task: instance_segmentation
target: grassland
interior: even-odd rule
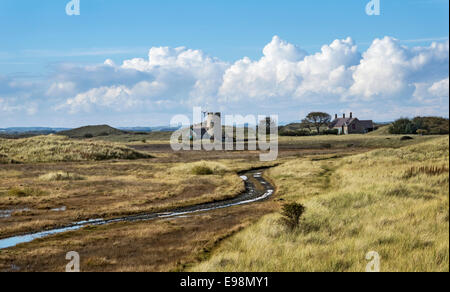
[[[344,158],[318,157],[311,159],[296,159],[270,170],[267,174],[278,187],[277,198],[283,202],[298,202],[307,206],[307,211],[299,229],[295,232],[288,232],[279,222],[280,215],[274,214],[265,216],[260,221],[224,242],[216,249],[208,260],[190,269],[195,271],[364,271],[367,264],[365,257],[367,252],[376,251],[381,255],[381,271],[449,271],[449,143],[448,136],[396,149],[381,149]]]
[[[414,139],[404,141],[402,139],[403,135],[388,135],[384,134],[384,130],[380,130],[380,132],[375,132],[371,134],[363,135],[364,134],[353,135],[333,136],[335,135],[325,136],[293,137],[279,137],[280,148],[311,149],[334,149],[357,148],[377,149],[378,148],[398,148],[432,140],[436,138],[436,136],[428,136],[410,135],[410,137]]]
[[[121,145],[109,143],[80,140],[75,140],[60,136],[50,135],[48,136],[41,136],[30,138],[13,140],[5,139],[0,139],[0,158],[0,163],[5,163],[13,161],[17,162],[26,163],[59,162],[88,161],[96,161],[114,159],[140,159],[151,158],[150,154],[145,154]]]
[[[0,164],[0,210],[14,210],[10,217],[0,219],[0,238],[66,225],[76,221],[94,218],[110,218],[165,210],[228,198],[236,195],[245,188],[237,173],[254,167],[275,166],[264,174],[277,188],[273,200],[200,214],[191,217],[136,223],[121,223],[83,229],[39,240],[0,252],[0,271],[11,271],[17,266],[23,271],[62,271],[66,265],[65,252],[76,249],[82,255],[82,271],[168,271],[189,269],[203,271],[357,271],[365,269],[365,253],[373,249],[382,254],[382,270],[444,270],[448,262],[448,190],[448,138],[412,136],[414,140],[402,141],[398,135],[377,135],[327,136],[290,138],[281,137],[278,161],[261,164],[258,151],[172,152],[167,140],[153,142],[117,143],[98,141],[97,138],[122,139],[124,135],[115,135],[79,140],[51,136],[20,140],[0,141],[2,156],[7,163]],[[308,207],[300,230],[290,234],[278,223],[280,207],[287,202],[301,202]],[[80,150],[104,152],[103,148],[117,148],[147,155],[153,158],[132,160],[107,156],[114,160],[95,161],[95,155],[78,160]],[[12,158],[17,159],[24,154],[20,164],[9,163]],[[47,155],[52,158],[35,159]]]
[[[28,210],[14,212],[11,217],[0,221],[0,237],[5,237],[10,235],[37,231],[48,228],[69,224],[75,221],[97,218],[111,218],[142,213],[148,213],[231,198],[241,193],[244,189],[244,184],[236,172],[257,165],[244,161],[232,161],[228,160],[188,162],[184,163],[167,163],[157,159],[150,160],[72,163],[65,163],[9,165],[0,166],[0,210]],[[197,173],[199,167],[207,169],[208,173]],[[64,212],[51,211],[63,207],[67,207]]]

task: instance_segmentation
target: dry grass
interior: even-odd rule
[[[42,271],[63,272],[68,262],[64,259],[68,251],[77,251],[81,255],[81,272],[138,272],[161,271],[179,271],[192,263],[202,260],[214,246],[232,234],[247,226],[263,215],[274,211],[273,203],[268,202],[220,210],[209,213],[171,220],[160,220],[144,222],[112,224],[105,226],[88,227],[78,231],[63,234],[21,245],[15,248],[0,251],[0,272],[7,271]]]
[[[369,251],[377,251],[381,256],[381,271],[449,271],[449,175],[448,171],[449,159],[449,143],[448,136],[420,144],[397,149],[382,149],[350,157],[319,161],[298,159],[278,167],[270,171],[271,178],[279,188],[278,196],[285,201],[303,203],[308,208],[299,230],[293,233],[287,232],[279,223],[279,215],[269,215],[221,245],[209,260],[193,268],[196,271],[364,271],[367,264],[365,256]],[[412,178],[404,175],[412,169],[422,169],[427,171],[414,171]]]
[[[59,136],[49,135],[23,139],[14,140],[0,139],[0,152],[4,158],[1,158],[0,163],[11,161],[16,161],[25,163],[60,162],[83,161],[97,161],[113,159],[136,159],[151,158],[151,156],[137,151],[124,146],[103,142],[97,142],[76,140],[72,140],[68,138]]]
[[[51,172],[46,174],[39,177],[39,180],[46,181],[73,181],[82,180],[86,179],[83,176],[76,174],[63,171],[57,171],[55,172]]]
[[[426,136],[412,135],[413,140],[406,141],[402,141],[400,135],[394,135],[384,134],[384,132],[375,132],[364,135],[360,134],[355,135],[329,136],[292,137],[280,137],[279,140],[281,149],[285,147],[293,147],[303,149],[319,149],[328,148],[332,149],[347,148],[373,148],[371,149],[380,148],[397,148],[411,145],[436,139],[439,139],[439,136]]]
[[[17,162],[10,158],[5,154],[0,153],[0,164],[12,164],[17,163]]]
[[[97,218],[111,218],[136,214],[163,211],[180,207],[231,198],[241,193],[246,188],[234,169],[250,168],[256,165],[247,161],[227,161],[187,163],[173,163],[139,160],[140,161],[65,163],[38,164],[0,165],[0,210],[13,210],[26,208],[31,211],[0,220],[0,237],[36,231],[61,225],[66,225],[76,221]],[[195,174],[192,170],[204,164],[214,172],[207,176]],[[64,212],[51,212],[63,206],[67,208]]]
[[[196,175],[222,175],[226,173],[230,172],[230,170],[227,166],[222,163],[213,161],[198,161],[200,162],[188,163],[184,164],[174,167],[173,171],[180,173],[185,173],[183,174],[190,173]]]

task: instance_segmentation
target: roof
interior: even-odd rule
[[[356,118],[337,118],[339,119],[335,119],[330,125],[330,128],[341,128],[344,126],[348,126],[352,124],[353,122],[357,121],[366,129],[370,129],[374,128],[373,121],[371,120],[359,120]]]
[[[360,120],[360,122],[366,130],[367,129],[373,129],[374,127],[373,121],[371,120]]]
[[[358,120],[355,118],[340,118],[336,119],[331,123],[330,128],[340,128],[344,126],[349,125],[356,120]]]

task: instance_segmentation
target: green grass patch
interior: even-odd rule
[[[41,190],[34,188],[22,188],[14,187],[16,188],[11,188],[11,189],[7,191],[6,195],[12,197],[17,197],[21,198],[26,197],[32,197],[43,196],[47,195],[47,193]]]

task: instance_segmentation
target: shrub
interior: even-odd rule
[[[286,204],[283,206],[281,222],[282,224],[292,231],[298,228],[300,224],[300,220],[306,209],[303,205],[296,203],[289,203],[291,204]]]
[[[337,129],[331,129],[323,131],[323,134],[326,135],[337,135],[339,134],[339,130]]]
[[[417,129],[415,124],[410,120],[406,118],[401,118],[393,123],[390,128],[389,130],[390,134],[416,134]]]
[[[409,136],[403,136],[403,138],[402,136],[400,140],[403,141],[413,140],[415,138],[413,138]]]
[[[211,175],[213,174],[213,170],[210,168],[206,166],[194,166],[192,169],[192,173],[195,175]]]
[[[285,130],[281,130],[279,134],[281,136],[289,136],[293,137],[298,136],[298,137],[303,136],[311,136],[311,132],[307,130],[293,130],[287,129]]]
[[[90,134],[88,133],[84,135],[84,138],[89,139],[94,137],[93,134]]]
[[[392,134],[409,134],[432,135],[442,135],[449,134],[449,120],[444,118],[434,117],[417,117],[411,120],[404,118],[398,120],[393,123],[388,131]]]

